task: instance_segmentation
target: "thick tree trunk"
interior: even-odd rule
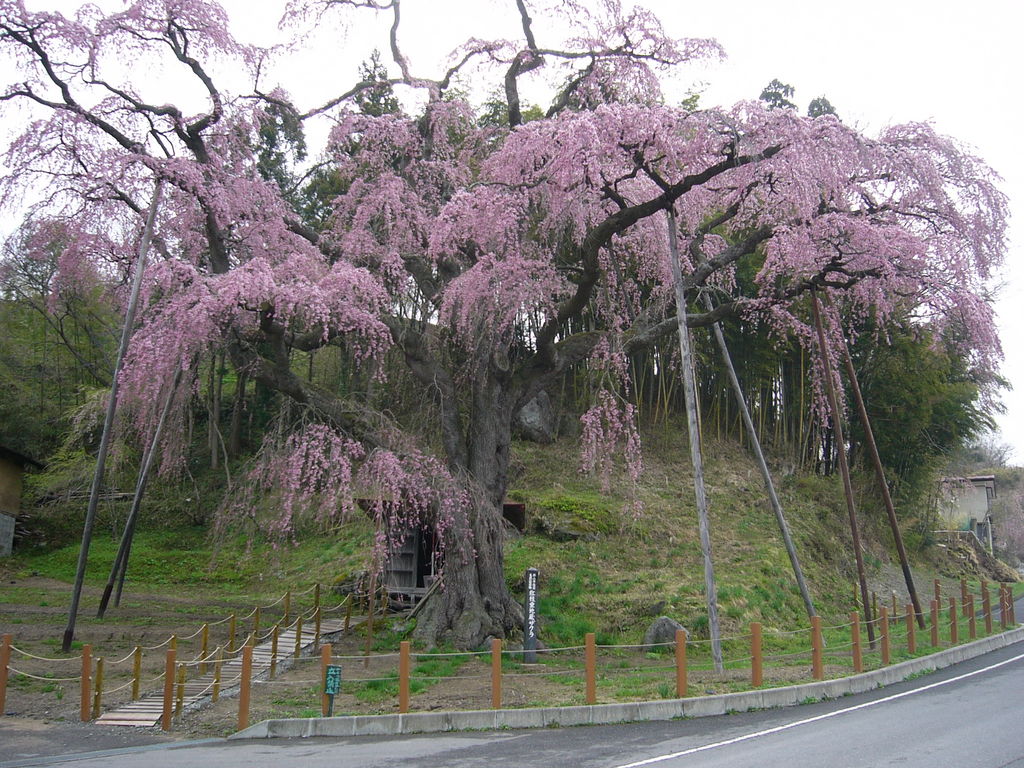
[[[507,488],[513,400],[504,379],[504,368],[493,364],[474,387],[467,443],[468,466],[452,468],[464,473],[478,495],[478,502],[471,507],[466,516],[446,532],[442,589],[424,609],[416,631],[418,638],[429,643],[453,645],[460,648],[479,648],[488,637],[505,638],[519,631],[522,625],[522,609],[509,592],[504,578],[503,555],[505,529],[501,510]]]

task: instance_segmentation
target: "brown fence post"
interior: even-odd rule
[[[993,627],[992,610],[991,596],[989,586],[985,584],[982,591],[982,601],[986,635],[991,635]]]
[[[92,719],[96,719],[99,717],[102,704],[104,662],[103,657],[98,657],[96,663],[96,668],[94,684],[94,692],[92,706]]]
[[[751,677],[751,682],[753,687],[760,687],[763,682],[762,647],[762,624],[755,622],[750,625],[751,633],[751,654],[752,658]]]
[[[291,611],[291,591],[287,590],[284,597],[283,616],[281,623],[286,627],[290,624],[289,620]]]
[[[818,680],[824,679],[824,675],[822,651],[821,619],[818,615],[811,617],[812,666],[812,675],[813,679]]]
[[[91,654],[91,645],[86,644],[82,646],[81,667],[81,690],[80,721],[85,722],[90,720],[91,697],[91,675],[92,671]]]
[[[217,655],[213,663],[213,689],[210,693],[210,700],[215,703],[220,696],[220,666],[224,659],[224,648],[217,648]]]
[[[173,650],[177,651],[177,643],[178,639],[176,634],[172,634],[169,639],[168,647]]]
[[[296,616],[296,629],[294,651],[294,658],[297,659],[301,656],[302,640],[302,626],[303,622],[301,613]]]
[[[880,618],[881,652],[881,661],[883,666],[889,665],[891,659],[890,648],[888,609],[884,605],[881,609]]]
[[[968,595],[968,608],[969,638],[972,640],[976,639],[977,635],[977,626],[974,602],[974,595]]]
[[[851,631],[851,640],[853,663],[854,672],[859,673],[863,672],[863,659],[860,634],[860,626],[859,615],[857,611],[850,613]]]
[[[174,717],[180,717],[183,710],[185,682],[186,682],[186,664],[178,664],[176,676],[176,689],[174,713]]]
[[[895,621],[899,613],[898,608],[897,595],[895,590],[891,590],[892,616]]]
[[[934,600],[941,603],[941,583],[939,579],[934,579],[933,582],[934,596]]]
[[[257,605],[254,610],[253,616],[252,633],[254,638],[258,638],[259,634],[259,630],[261,621],[261,608]]]
[[[938,599],[932,599],[930,607],[931,611],[931,646],[936,649],[939,645],[939,607],[940,603]]]
[[[502,705],[502,641],[497,638],[492,638],[491,645],[491,670],[492,708],[496,709],[500,709]]]
[[[169,648],[166,653],[164,680],[163,705],[161,720],[161,726],[164,731],[171,731],[173,712],[174,673],[176,664],[176,650]]]
[[[270,668],[269,673],[269,678],[273,679],[276,673],[279,640],[280,624],[275,624],[272,631],[271,652]]]
[[[12,634],[4,634],[0,646],[0,717],[4,716],[5,710],[6,692],[9,674],[8,669],[10,661],[13,638]]]
[[[204,623],[201,630],[201,651],[199,667],[198,671],[200,675],[206,674],[207,668],[207,661],[209,641],[209,627],[208,623]]]
[[[321,713],[323,717],[327,717],[329,705],[329,698],[326,692],[325,687],[327,675],[327,669],[331,662],[331,655],[332,647],[329,643],[321,645],[320,684],[322,692],[321,701]]]
[[[238,721],[238,730],[240,731],[248,727],[249,721],[249,712],[251,693],[252,661],[253,647],[248,645],[243,647],[242,652],[242,665],[239,698]]]
[[[315,623],[314,632],[314,639],[313,641],[314,645],[319,644],[320,640],[322,624],[322,619],[321,608],[318,604],[314,610],[314,619]]]
[[[399,669],[399,713],[407,713],[409,710],[410,684],[410,641],[401,641],[400,646]]]
[[[956,607],[956,599],[950,596],[949,601],[950,640],[952,645],[958,644],[958,613]]]
[[[343,631],[346,636],[349,632],[350,623],[353,607],[353,600],[350,594],[347,601]]]
[[[676,688],[677,697],[682,698],[686,697],[687,693],[687,673],[686,650],[687,633],[685,629],[677,629],[675,635]]]
[[[912,604],[906,604],[907,647],[908,653],[912,654],[916,653],[916,628],[914,608]]]
[[[321,586],[318,582],[314,587],[314,608],[319,608],[321,604]]]
[[[594,632],[585,634],[585,695],[587,704],[596,704],[596,645]]]

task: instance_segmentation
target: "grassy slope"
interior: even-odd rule
[[[517,443],[510,497],[526,502],[532,533],[511,538],[506,548],[506,572],[510,585],[521,595],[522,573],[531,566],[541,569],[541,610],[543,638],[549,645],[576,644],[588,630],[598,632],[599,642],[637,642],[653,616],[665,614],[678,619],[698,638],[706,634],[702,563],[698,541],[690,468],[685,439],[678,431],[662,430],[644,437],[646,471],[637,487],[615,477],[610,490],[602,493],[600,481],[577,472],[577,447],[566,442],[548,446]],[[315,581],[328,584],[364,566],[370,538],[369,524],[361,519],[338,531],[308,536],[295,545],[248,544],[242,536],[213,546],[203,529],[141,529],[131,562],[130,584],[139,589],[175,591],[187,583],[190,593],[202,592],[230,600],[232,596],[276,596],[289,586],[301,588]],[[747,452],[733,442],[706,446],[706,470],[712,522],[712,538],[724,636],[743,634],[752,620],[780,630],[806,625],[806,615],[758,472]],[[852,608],[853,566],[845,507],[838,478],[790,475],[777,478],[780,493],[818,609],[827,620],[842,621]],[[38,575],[67,582],[73,580],[77,543],[50,550],[28,550],[0,566],[14,576]],[[883,597],[894,584],[877,511],[862,511],[871,584]],[[98,529],[92,548],[87,583],[97,587],[105,581],[116,547],[112,524]],[[579,540],[560,542],[536,530],[567,527],[586,533]],[[623,515],[629,492],[644,503],[641,516]],[[918,591],[930,595],[930,572]],[[927,557],[918,552],[917,558],[927,570]],[[2,602],[18,601],[13,591]]]

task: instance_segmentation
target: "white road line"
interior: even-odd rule
[[[965,674],[879,699],[820,715],[733,738],[639,761],[616,766],[613,768],[639,768],[672,759],[719,748],[765,736],[881,704],[957,682],[964,679],[987,672],[1014,662],[1024,659],[1024,653],[1011,658]]]

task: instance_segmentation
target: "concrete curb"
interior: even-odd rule
[[[784,687],[682,699],[560,707],[440,712],[322,718],[302,718],[267,720],[231,735],[228,739],[295,738],[333,736],[391,735],[459,731],[533,728],[606,724],[711,716],[743,711],[790,706],[812,699],[830,699],[871,690],[904,680],[911,676],[944,668],[1024,640],[1024,626],[999,634],[876,670],[848,677]]]

